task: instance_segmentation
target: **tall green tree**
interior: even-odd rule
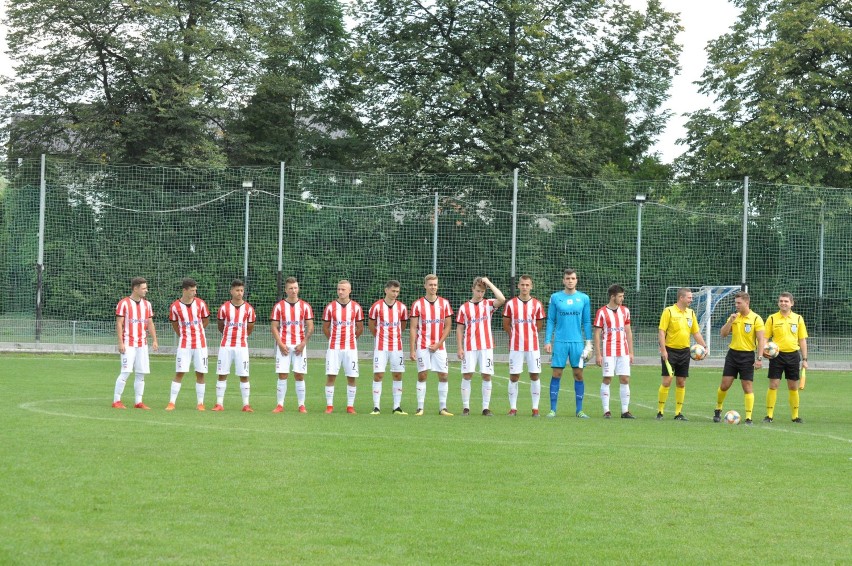
[[[359,110],[375,151],[372,162],[382,168],[433,171],[507,172],[517,167],[535,173],[593,176],[606,167],[627,173],[639,167],[668,116],[660,109],[676,69],[680,48],[675,41],[679,26],[676,16],[663,10],[658,0],[651,0],[644,15],[631,9],[621,0],[437,0],[428,3],[415,0],[355,0],[352,11],[358,45],[353,58],[363,96]]]
[[[852,2],[836,0],[732,0],[742,11],[730,32],[710,43],[708,50],[708,65],[700,80],[701,92],[715,97],[718,107],[703,109],[692,114],[687,123],[687,151],[676,163],[681,174],[694,178],[740,179],[747,175],[757,180],[798,184],[818,184],[841,187],[852,187],[852,97],[849,86],[852,82]]]
[[[19,155],[49,151],[85,158],[132,162],[199,165],[224,163],[221,139],[229,112],[250,85],[256,65],[254,45],[262,27],[261,15],[270,9],[271,0],[215,2],[210,0],[136,0],[132,2],[109,0],[7,0],[8,43],[16,64],[16,75],[7,85],[8,93],[3,106],[10,121],[10,154]]]

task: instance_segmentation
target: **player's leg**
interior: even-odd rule
[[[800,368],[801,360],[800,353],[798,351],[786,354],[782,353],[779,357],[783,357],[784,366],[783,367],[787,382],[788,390],[788,395],[792,422],[799,424],[803,422],[799,415],[799,410],[800,398],[799,387],[801,376]]]
[[[629,381],[630,379],[629,358],[626,358],[627,369],[621,368],[617,372],[619,375],[619,390],[621,405],[622,418],[633,418],[633,416],[629,409],[630,399],[630,386]]]
[[[428,371],[431,369],[431,352],[427,349],[417,349],[416,356],[417,371],[416,396],[417,407],[415,415],[422,416],[424,412],[427,386]]]
[[[222,411],[224,399],[227,387],[227,378],[231,371],[231,366],[234,360],[234,348],[224,346],[219,348],[217,359],[217,373],[218,377],[216,385],[216,403],[212,411]]]
[[[589,418],[583,411],[583,404],[585,387],[585,383],[583,377],[583,369],[584,363],[582,357],[583,343],[579,342],[571,342],[569,345],[569,361],[571,366],[574,379],[575,401],[575,413],[577,417],[582,418]]]
[[[192,354],[192,350],[187,348],[178,348],[176,353],[175,364],[175,376],[171,384],[169,401],[166,407],[165,411],[171,411],[175,409],[175,404],[181,388],[183,376],[189,369]]]
[[[517,415],[517,403],[519,384],[519,377],[523,369],[524,357],[525,352],[509,350],[509,380],[507,390],[510,407],[509,415],[513,416]]]
[[[713,420],[715,422],[721,422],[721,413],[726,396],[738,372],[738,368],[732,356],[730,349],[726,355],[723,370],[723,376],[721,380],[719,388],[717,390],[717,400]]]
[[[387,367],[389,352],[374,350],[373,367],[374,377],[372,385],[373,401],[374,409],[370,414],[375,415],[380,414],[380,409],[382,389],[382,383],[384,372]]]
[[[272,413],[282,413],[284,410],[284,402],[288,385],[288,380],[291,364],[293,360],[294,353],[292,349],[285,355],[276,345],[275,352],[275,373],[277,374],[276,389],[276,405]]]
[[[205,346],[204,348],[198,348],[193,351],[193,364],[195,369],[196,383],[197,410],[201,411],[205,410],[204,404],[204,400],[206,389],[205,377],[208,370],[208,351]]]
[[[670,390],[671,384],[673,379],[673,375],[669,373],[666,363],[666,359],[660,356],[661,366],[661,384],[658,390],[658,412],[656,418],[659,420],[663,418],[666,404]],[[666,351],[668,356],[670,354],[670,350],[667,347]]]
[[[686,385],[686,380],[689,374],[690,360],[689,349],[683,349],[670,352],[670,363],[676,377],[675,382],[675,419],[680,420],[688,420],[683,413],[683,406],[685,401]]]
[[[326,414],[333,413],[333,401],[335,389],[335,382],[341,366],[341,357],[338,350],[328,349],[326,352],[326,375],[327,379],[325,387],[325,393],[327,406],[326,409]]]
[[[359,375],[357,352],[356,350],[342,350],[343,357],[344,371],[347,378],[347,414],[355,414],[354,405],[357,391],[356,386],[356,380]]]
[[[753,362],[743,362],[741,368],[739,377],[744,394],[745,422],[746,426],[752,424],[752,416],[754,405],[753,380],[754,372]]]
[[[120,355],[120,373],[116,380],[114,390],[114,397],[113,408],[126,408],[121,401],[121,398],[128,378],[134,369],[136,349],[126,345],[125,352]]]
[[[602,362],[602,381],[600,389],[600,396],[604,418],[611,418],[610,403],[610,385],[615,369],[615,358],[611,356],[604,356]]]
[[[247,347],[235,348],[235,372],[240,381],[240,388],[243,407],[243,412],[254,412],[250,405],[250,382],[249,375],[250,371],[249,360],[249,352]]]
[[[527,366],[530,377],[530,388],[532,411],[532,417],[539,417],[539,407],[541,391],[541,383],[540,379],[541,369],[541,356],[538,350],[533,352],[527,352]]]
[[[555,417],[558,405],[558,399],[560,388],[562,375],[568,361],[568,346],[566,342],[554,342],[552,345],[552,356],[551,361],[552,371],[552,375],[550,383],[550,401],[551,409],[548,417]]]
[[[135,403],[133,407],[146,410],[150,409],[143,402],[143,397],[145,386],[145,375],[150,373],[150,366],[147,346],[138,347],[134,364],[135,378],[134,383]]]
[[[465,351],[461,364],[461,368],[462,378],[460,386],[463,410],[462,415],[466,416],[470,414],[470,401],[472,384],[471,382],[473,373],[475,372],[478,358],[473,351]]]
[[[401,414],[405,414],[401,407],[401,403],[403,390],[402,377],[405,369],[404,362],[404,355],[402,351],[389,352],[392,377],[392,389],[393,409],[394,413]]]
[[[780,384],[780,374],[778,377],[774,377],[772,370],[772,365],[770,361],[769,380],[769,385],[766,397],[766,415],[763,420],[764,423],[772,423],[774,419],[774,411],[777,400],[777,390]]]
[[[484,349],[477,352],[478,362],[482,377],[482,414],[485,416],[492,416],[493,414],[490,410],[490,403],[492,392],[493,356],[493,349]]]
[[[296,354],[294,358],[294,374],[298,411],[301,413],[306,413],[305,403],[306,395],[306,389],[305,376],[307,372],[307,353],[304,349],[301,354]]]
[[[449,389],[448,374],[448,356],[446,350],[440,350],[433,353],[431,360],[433,370],[436,371],[438,378],[438,386],[439,414],[442,416],[454,416],[447,409],[447,402]]]

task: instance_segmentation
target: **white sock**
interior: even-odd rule
[[[173,381],[171,385],[170,394],[170,403],[174,404],[179,393],[181,388],[182,383],[180,382]]]
[[[601,383],[600,392],[600,396],[604,413],[609,412],[610,410],[610,385],[606,383]]]
[[[250,389],[250,382],[244,382],[240,381],[240,388],[243,404],[244,406],[249,405]]]
[[[471,380],[463,378],[461,382],[461,392],[463,407],[469,409],[471,390]]]
[[[305,402],[306,390],[305,380],[299,381],[297,380],[295,383],[295,387],[296,391],[298,406],[304,406]]]
[[[135,396],[137,404],[142,402],[144,392],[145,384],[144,379],[146,375],[138,373],[135,375],[134,388]]]
[[[418,381],[416,385],[416,390],[417,408],[420,409],[424,408],[426,392],[427,381]],[[439,393],[440,391],[440,382],[439,384]]]
[[[278,379],[276,394],[277,405],[283,405],[287,391],[288,381],[287,379]]]
[[[541,383],[539,379],[531,381],[530,385],[531,391],[532,409],[538,410],[541,390]]]
[[[620,384],[620,397],[622,409],[622,413],[629,412],[630,392],[630,388],[629,384]]]
[[[517,409],[517,403],[519,384],[516,380],[515,382],[509,381],[508,386],[508,393],[510,405],[510,409],[515,410]]]
[[[393,403],[393,408],[395,409],[401,406],[402,390],[402,380],[398,381],[393,381],[392,385]]]
[[[325,388],[325,392],[327,404],[327,406],[332,406],[333,404],[333,400],[335,387],[336,386],[332,385],[330,387],[328,384]]]
[[[382,391],[382,383],[384,382],[378,381],[374,381],[372,390],[373,394],[373,403],[375,408],[380,408],[381,397]]]
[[[227,380],[218,380],[216,383],[216,404],[223,405],[223,402],[227,386]]]
[[[204,404],[204,399],[206,388],[206,383],[196,383],[196,388],[197,404]]]
[[[128,371],[124,373],[120,373],[116,380],[114,391],[114,402],[120,401],[128,378],[130,374]]]
[[[347,386],[347,407],[354,407],[354,404],[356,396],[356,386]]]
[[[446,409],[447,405],[447,401],[449,388],[449,382],[440,382],[439,380],[438,386],[439,408],[441,410]],[[424,385],[425,388],[425,382]]]
[[[483,399],[482,404],[484,410],[489,408],[492,390],[492,381],[483,381],[482,386],[482,395]]]

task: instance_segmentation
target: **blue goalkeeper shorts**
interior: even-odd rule
[[[558,369],[566,367],[568,361],[572,368],[583,368],[582,357],[582,353],[585,345],[581,342],[552,342],[553,351],[551,361],[551,366]]]

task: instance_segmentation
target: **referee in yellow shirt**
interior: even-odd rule
[[[676,303],[664,309],[658,327],[658,339],[662,370],[662,381],[658,393],[658,407],[657,420],[662,420],[665,406],[668,397],[673,374],[676,378],[675,405],[675,414],[674,419],[684,421],[688,420],[682,412],[685,396],[685,383],[689,373],[690,359],[690,336],[694,337],[695,341],[709,351],[701,334],[695,313],[689,306],[693,299],[693,292],[688,288],[679,288]],[[671,375],[668,370],[667,364],[671,365]]]
[[[744,392],[745,404],[745,425],[753,425],[752,416],[754,404],[753,382],[754,370],[762,368],[762,353],[765,346],[764,323],[761,317],[750,309],[750,296],[746,291],[740,291],[735,294],[736,312],[731,315],[721,330],[722,338],[732,334],[730,346],[725,359],[721,383],[717,393],[717,403],[712,422],[720,422],[723,403],[729,389],[738,375]],[[759,354],[755,360],[755,349]]]
[[[765,423],[772,423],[777,396],[777,392],[782,374],[786,376],[792,420],[793,423],[804,423],[799,416],[799,391],[800,365],[807,370],[807,332],[804,320],[800,315],[792,311],[794,303],[792,294],[788,292],[781,292],[778,301],[779,311],[767,318],[765,334],[767,341],[774,339],[779,348],[779,355],[769,361],[769,388],[767,392],[767,414],[763,421]]]

